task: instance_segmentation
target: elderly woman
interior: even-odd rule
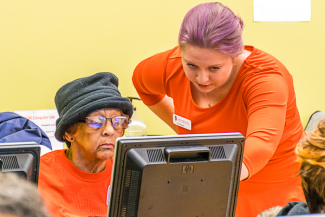
[[[118,79],[114,74],[102,72],[91,76],[78,79],[68,83],[61,87],[56,94],[55,99],[56,106],[59,114],[55,136],[59,141],[66,142],[68,149],[54,151],[42,156],[41,159],[39,179],[39,191],[43,195],[45,204],[47,205],[53,216],[106,216],[108,189],[111,178],[112,160],[116,138],[123,136],[125,130],[128,126],[133,112],[132,105],[128,99],[122,97],[118,89]]]

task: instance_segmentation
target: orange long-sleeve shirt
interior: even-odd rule
[[[45,204],[48,208],[53,217],[106,217],[107,211],[107,203],[106,205],[108,186],[110,185],[112,166],[112,160],[107,160],[105,169],[99,173],[88,173],[79,169],[72,164],[65,155],[65,150],[58,150],[46,154],[41,157],[38,188],[41,195],[43,196]]]
[[[250,175],[248,179],[240,183],[236,213],[236,217],[256,216],[262,211],[278,205],[283,206],[292,201],[305,201],[301,186],[300,177],[298,176],[299,164],[295,162],[296,157],[294,151],[295,146],[304,135],[304,133],[296,103],[296,99],[293,84],[293,80],[287,69],[276,59],[270,55],[251,46],[245,46],[246,49],[252,52],[245,60],[228,94],[217,104],[209,108],[198,107],[194,102],[191,95],[190,82],[183,70],[180,51],[178,47],[155,55],[142,61],[136,68],[133,75],[133,83],[139,95],[145,104],[149,106],[158,103],[166,94],[174,100],[175,114],[185,118],[191,121],[191,130],[177,126],[178,134],[232,132],[241,132],[246,138],[243,162],[247,167]]]

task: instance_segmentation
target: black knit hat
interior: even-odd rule
[[[56,127],[55,137],[60,141],[64,141],[63,135],[69,127],[78,122],[80,119],[84,118],[89,114],[94,111],[105,108],[115,108],[120,109],[123,113],[129,115],[130,119],[133,113],[133,109],[132,105],[128,99],[122,97],[118,89],[118,79],[114,74],[107,72],[101,72],[88,77],[79,78],[64,85],[57,92],[55,98],[55,102],[59,115],[59,117],[56,122]]]

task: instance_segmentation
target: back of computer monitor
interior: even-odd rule
[[[171,136],[124,138],[118,139],[116,145],[112,179],[110,189],[110,202],[108,212],[109,217],[125,217],[129,216],[138,217],[163,217],[167,216],[172,217],[233,217],[235,212],[244,144],[244,137],[238,133],[229,134],[200,134]]]
[[[40,159],[40,148],[38,144],[32,142],[20,143],[0,143],[0,162],[1,166],[0,168],[0,172],[7,173],[14,173],[32,183],[38,184],[39,167]]]

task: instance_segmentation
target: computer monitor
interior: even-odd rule
[[[116,142],[111,184],[109,188],[109,196],[107,216],[112,217],[234,217],[235,212],[245,138],[239,133],[219,133],[217,134],[200,134],[165,136],[125,137],[118,138]]]
[[[32,183],[38,184],[39,167],[40,159],[40,146],[36,143],[32,142],[28,142],[24,143],[20,142],[18,143],[0,143],[0,172],[7,173],[14,173]]]

